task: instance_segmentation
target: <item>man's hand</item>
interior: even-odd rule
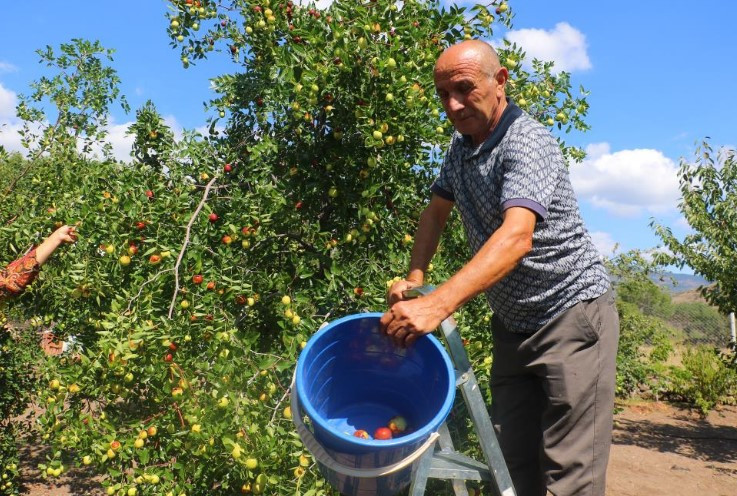
[[[394,283],[390,288],[387,293],[387,297],[388,303],[390,307],[396,303],[405,299],[403,293],[405,290],[417,287],[421,285],[408,280],[401,280]]]
[[[446,317],[445,312],[431,295],[410,300],[400,301],[392,305],[389,310],[380,318],[380,327],[383,332],[392,338],[398,346],[408,346],[415,342],[418,338],[435,330]]]

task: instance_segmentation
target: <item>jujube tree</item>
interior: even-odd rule
[[[60,336],[74,335],[80,346],[74,353],[46,362],[38,398],[47,408],[39,423],[42,436],[57,449],[43,469],[53,477],[69,459],[103,473],[108,494],[230,494],[234,492],[330,494],[292,428],[286,397],[295,361],[303,344],[322,323],[350,313],[383,309],[387,281],[406,272],[415,223],[452,130],[433,91],[432,70],[437,55],[448,45],[469,37],[491,37],[494,26],[510,26],[511,12],[505,3],[442,10],[437,2],[337,1],[324,10],[283,1],[264,2],[184,0],[171,3],[167,29],[186,69],[205,56],[222,55],[232,58],[235,72],[215,78],[209,133],[187,132],[177,141],[150,102],[138,111],[134,126],[134,160],[128,164],[87,159],[66,148],[64,154],[49,149],[14,186],[36,200],[32,207],[13,218],[17,203],[4,202],[0,211],[9,221],[1,238],[7,253],[17,253],[21,240],[62,220],[80,223],[81,240],[44,269],[41,282],[12,305],[18,316],[53,325]],[[551,64],[535,62],[528,72],[519,48],[507,45],[499,54],[511,73],[509,93],[543,123],[562,130],[585,129],[586,95],[572,96],[568,74],[553,74]],[[467,248],[455,217],[433,264],[432,280],[441,281],[461,265]],[[481,362],[488,347],[488,310],[477,300],[458,314],[465,337],[474,342],[472,357]],[[53,136],[73,135],[75,122],[62,121]],[[98,129],[85,120],[86,135],[98,138]],[[114,75],[101,65],[89,76]],[[114,102],[117,92],[97,95],[105,102]],[[569,158],[581,152],[560,143]]]

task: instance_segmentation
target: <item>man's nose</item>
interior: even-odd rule
[[[463,109],[464,105],[462,101],[459,97],[452,95],[448,99],[447,103],[448,111],[454,113],[459,111]]]

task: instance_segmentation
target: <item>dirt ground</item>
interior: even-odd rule
[[[614,439],[608,473],[607,496],[688,496],[692,495],[731,496],[737,495],[737,407],[724,407],[710,413],[706,419],[691,411],[667,404],[650,402],[631,404],[615,417]]]
[[[737,407],[725,407],[713,412],[704,420],[691,411],[672,405],[655,402],[640,402],[627,405],[615,418],[614,439],[609,468],[606,496],[737,496]],[[20,440],[23,465],[24,494],[34,496],[102,495],[99,485],[88,472],[73,468],[50,484],[38,476],[37,464],[43,462],[45,454]]]

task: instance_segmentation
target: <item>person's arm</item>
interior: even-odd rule
[[[427,296],[394,304],[381,320],[382,329],[398,343],[408,345],[422,335],[432,332],[439,324],[467,301],[496,284],[514,269],[520,261],[532,249],[532,238],[536,221],[536,213],[523,207],[513,207],[505,210],[503,223],[492,235],[468,263],[453,276]]]
[[[422,285],[424,281],[424,276],[428,266],[437,249],[441,235],[447,222],[448,217],[455,203],[433,194],[429,203],[420,216],[418,228],[415,235],[408,275],[405,279],[394,284],[389,290],[388,297],[390,306],[403,299],[402,294],[404,290]]]
[[[4,269],[0,269],[0,298],[17,295],[23,292],[26,287],[36,279],[40,268],[36,260],[36,249],[34,248],[22,257],[12,262]]]
[[[56,230],[41,243],[36,249],[36,261],[41,267],[61,243],[73,243],[76,239],[75,227],[73,226],[64,225]]]
[[[10,263],[7,268],[0,270],[0,298],[8,296],[18,295],[24,291],[26,287],[36,279],[41,266],[61,243],[66,242],[70,243],[76,241],[76,235],[74,227],[66,226],[62,226],[53,233],[43,242],[37,247],[32,249],[21,258]]]

